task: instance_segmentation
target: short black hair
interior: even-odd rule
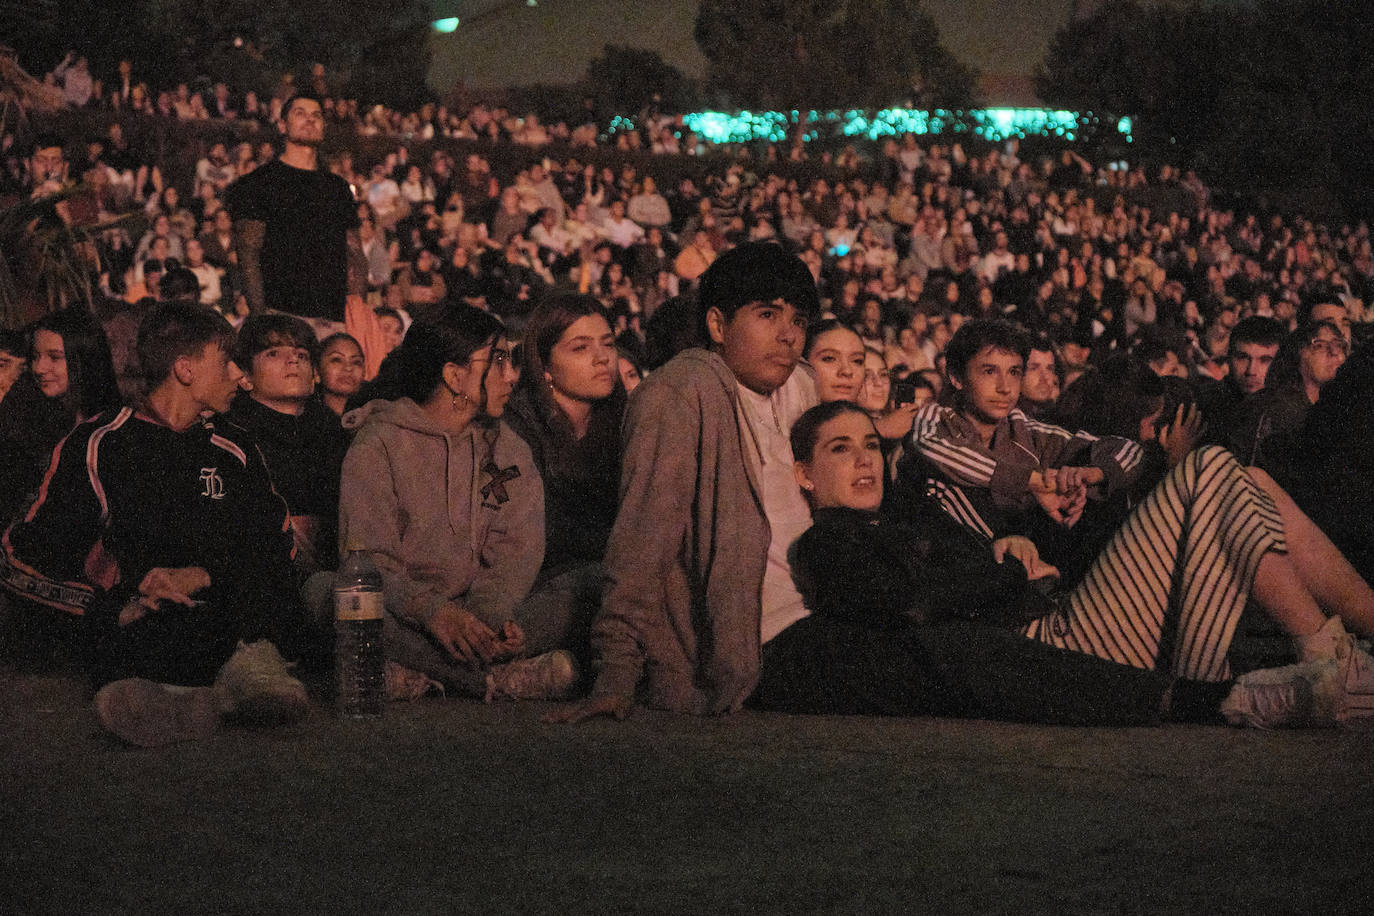
[[[704,341],[710,340],[705,314],[712,308],[718,309],[728,322],[742,307],[755,302],[770,302],[776,299],[782,299],[804,314],[810,322],[821,314],[820,301],[814,278],[805,263],[774,242],[748,242],[722,253],[701,276],[698,291],[699,314],[698,321],[700,338]]]
[[[645,345],[644,367],[651,371],[662,366],[678,353],[693,347],[707,346],[709,339],[701,339],[698,319],[698,306],[690,295],[678,295],[665,300],[648,319],[644,326]]]
[[[1029,334],[1027,360],[1031,351],[1048,353],[1052,355],[1055,373],[1062,382],[1063,369],[1058,348],[1054,340],[1045,332]],[[946,362],[948,363],[948,356]]]
[[[159,279],[157,293],[163,301],[183,300],[192,301],[198,301],[200,294],[200,284],[196,274],[187,268],[178,265],[168,267],[165,273]],[[145,273],[147,268],[145,263]]]
[[[0,351],[24,359],[28,359],[28,348],[26,344],[25,336],[20,330],[0,328]]]
[[[64,139],[56,133],[48,132],[44,132],[37,135],[34,139],[30,147],[29,154],[31,156],[44,149],[57,148],[61,149],[65,158],[66,151]]]
[[[1152,364],[1165,359],[1170,352],[1174,353],[1181,361],[1188,350],[1188,342],[1181,332],[1163,329],[1156,326],[1146,326],[1141,328],[1138,339],[1130,349],[1131,354],[1145,364]]]
[[[1345,311],[1344,302],[1334,294],[1310,296],[1303,298],[1297,311],[1297,319],[1300,324],[1308,322],[1311,318],[1313,310],[1320,305],[1334,305]]]
[[[1258,344],[1266,346],[1279,346],[1285,335],[1284,326],[1276,319],[1264,316],[1251,316],[1241,320],[1232,328],[1230,333],[1228,353],[1235,353],[1242,344]]]
[[[985,319],[965,322],[949,341],[945,351],[946,373],[948,377],[964,379],[970,361],[980,352],[989,347],[1004,350],[1018,355],[1024,363],[1030,352],[1030,339],[1026,332],[1017,325],[1004,319]]]
[[[245,320],[238,333],[234,360],[245,373],[250,372],[254,357],[272,347],[283,346],[299,347],[308,351],[313,365],[316,356],[317,342],[316,336],[310,325],[299,317],[284,313],[275,312],[251,316]]]
[[[323,111],[324,107],[322,99],[317,95],[311,92],[305,91],[295,93],[288,99],[283,104],[281,111],[281,118],[284,121],[295,103],[299,101],[314,101]]]

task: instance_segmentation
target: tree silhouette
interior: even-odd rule
[[[786,111],[837,108],[879,108],[898,105],[956,108],[974,103],[976,74],[941,45],[938,28],[916,0],[702,0],[695,24],[695,38],[708,63],[708,87],[737,107]]]

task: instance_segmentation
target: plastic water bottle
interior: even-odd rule
[[[372,718],[382,715],[386,699],[384,668],[382,578],[365,549],[350,544],[347,558],[335,577],[334,595],[335,603],[337,704],[341,715],[352,718]]]

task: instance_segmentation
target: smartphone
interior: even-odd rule
[[[909,377],[904,379],[894,379],[891,383],[891,393],[893,405],[902,405],[914,403],[916,399],[915,393],[916,385],[915,379]]]

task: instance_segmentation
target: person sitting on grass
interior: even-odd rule
[[[388,695],[393,699],[418,699],[434,685],[465,695],[493,698],[546,699],[566,696],[579,678],[573,654],[562,650],[579,627],[566,591],[531,591],[544,555],[544,488],[527,444],[501,421],[516,376],[505,343],[505,328],[497,317],[473,307],[456,304],[435,321],[416,321],[360,396],[368,402],[345,415],[345,425],[358,430],[343,464],[340,509],[340,546],[368,550],[384,581]],[[315,596],[328,590],[316,587],[314,578],[306,587]]]
[[[809,322],[820,315],[820,302],[813,277],[803,262],[774,243],[743,243],[718,257],[700,278],[700,333],[711,349],[689,348],[650,374],[629,401],[623,434],[625,444],[619,506],[605,558],[606,584],[591,634],[597,674],[590,698],[554,713],[561,722],[601,715],[625,717],[638,697],[649,706],[696,714],[717,714],[739,709],[757,684],[760,646],[807,613],[790,575],[786,549],[809,524],[809,513],[791,477],[792,454],[786,434],[794,419],[817,401],[816,386],[808,370],[797,371]]]
[[[1374,632],[1374,592],[1278,486],[1263,471],[1242,468],[1228,451],[1212,445],[1191,452],[1133,512],[1079,585],[1056,601],[1046,601],[1029,584],[1056,576],[1028,539],[1014,536],[983,543],[933,505],[895,517],[879,513],[884,491],[879,437],[869,417],[841,401],[805,413],[791,429],[797,481],[810,498],[816,522],[796,543],[793,563],[814,618],[793,625],[764,650],[762,697],[790,711],[930,713],[953,708],[963,715],[1062,720],[1111,715],[1097,705],[1121,683],[1120,671],[1085,668],[1078,679],[1054,680],[1074,667],[1065,657],[1042,678],[1026,677],[1017,653],[1003,654],[1001,670],[981,671],[967,664],[949,666],[948,647],[913,642],[909,631],[960,619],[1003,628],[1017,637],[1171,678],[1174,713],[1221,713],[1233,724],[1262,727],[1351,724],[1374,717],[1374,662],[1345,631],[1345,625],[1364,636]],[[1294,637],[1300,664],[1248,673],[1231,685],[1226,651],[1248,597]],[[974,629],[962,635],[975,643],[991,635]],[[856,646],[873,656],[853,657]]]
[[[0,404],[0,525],[8,525],[31,501],[50,463],[54,449],[76,423],[122,404],[106,335],[97,320],[83,308],[70,308],[43,316],[28,329],[28,371],[18,377]],[[24,366],[24,359],[12,356],[7,359],[10,364]]]
[[[1129,489],[1140,474],[1143,453],[1139,444],[1128,439],[1071,432],[1060,427],[1030,419],[1017,407],[1030,340],[1020,328],[1004,320],[974,320],[962,326],[949,343],[946,356],[953,406],[930,404],[916,414],[898,470],[898,495],[932,493],[950,516],[986,540],[1015,534],[1031,538],[1052,563],[1073,554],[1080,539],[1070,530],[1088,508],[1089,496],[1096,502]]]
[[[521,351],[523,371],[504,418],[529,446],[545,488],[545,555],[539,579],[541,583],[579,569],[585,574],[599,570],[615,515],[620,466],[620,427],[627,399],[620,378],[614,336],[597,299],[586,295],[566,292],[552,296],[534,310],[526,325]]]
[[[95,707],[103,727],[133,745],[154,746],[209,735],[226,715],[259,724],[295,722],[309,711],[306,687],[289,672],[284,658],[301,658],[309,652],[302,609],[293,581],[287,507],[273,489],[265,462],[247,433],[214,417],[228,409],[243,374],[232,360],[234,333],[220,315],[205,306],[166,302],[152,309],[139,328],[137,352],[149,393],[139,406],[107,410],[78,425],[62,444],[33,506],[5,535],[6,585],[28,598],[83,616],[89,675],[96,686]]]
[[[302,581],[319,570],[335,568],[340,474],[348,440],[338,418],[314,399],[315,371],[312,357],[317,342],[312,328],[303,320],[287,313],[269,313],[248,318],[238,332],[235,361],[245,373],[228,418],[251,434],[266,461],[275,489],[288,505],[295,548],[294,562]]]

